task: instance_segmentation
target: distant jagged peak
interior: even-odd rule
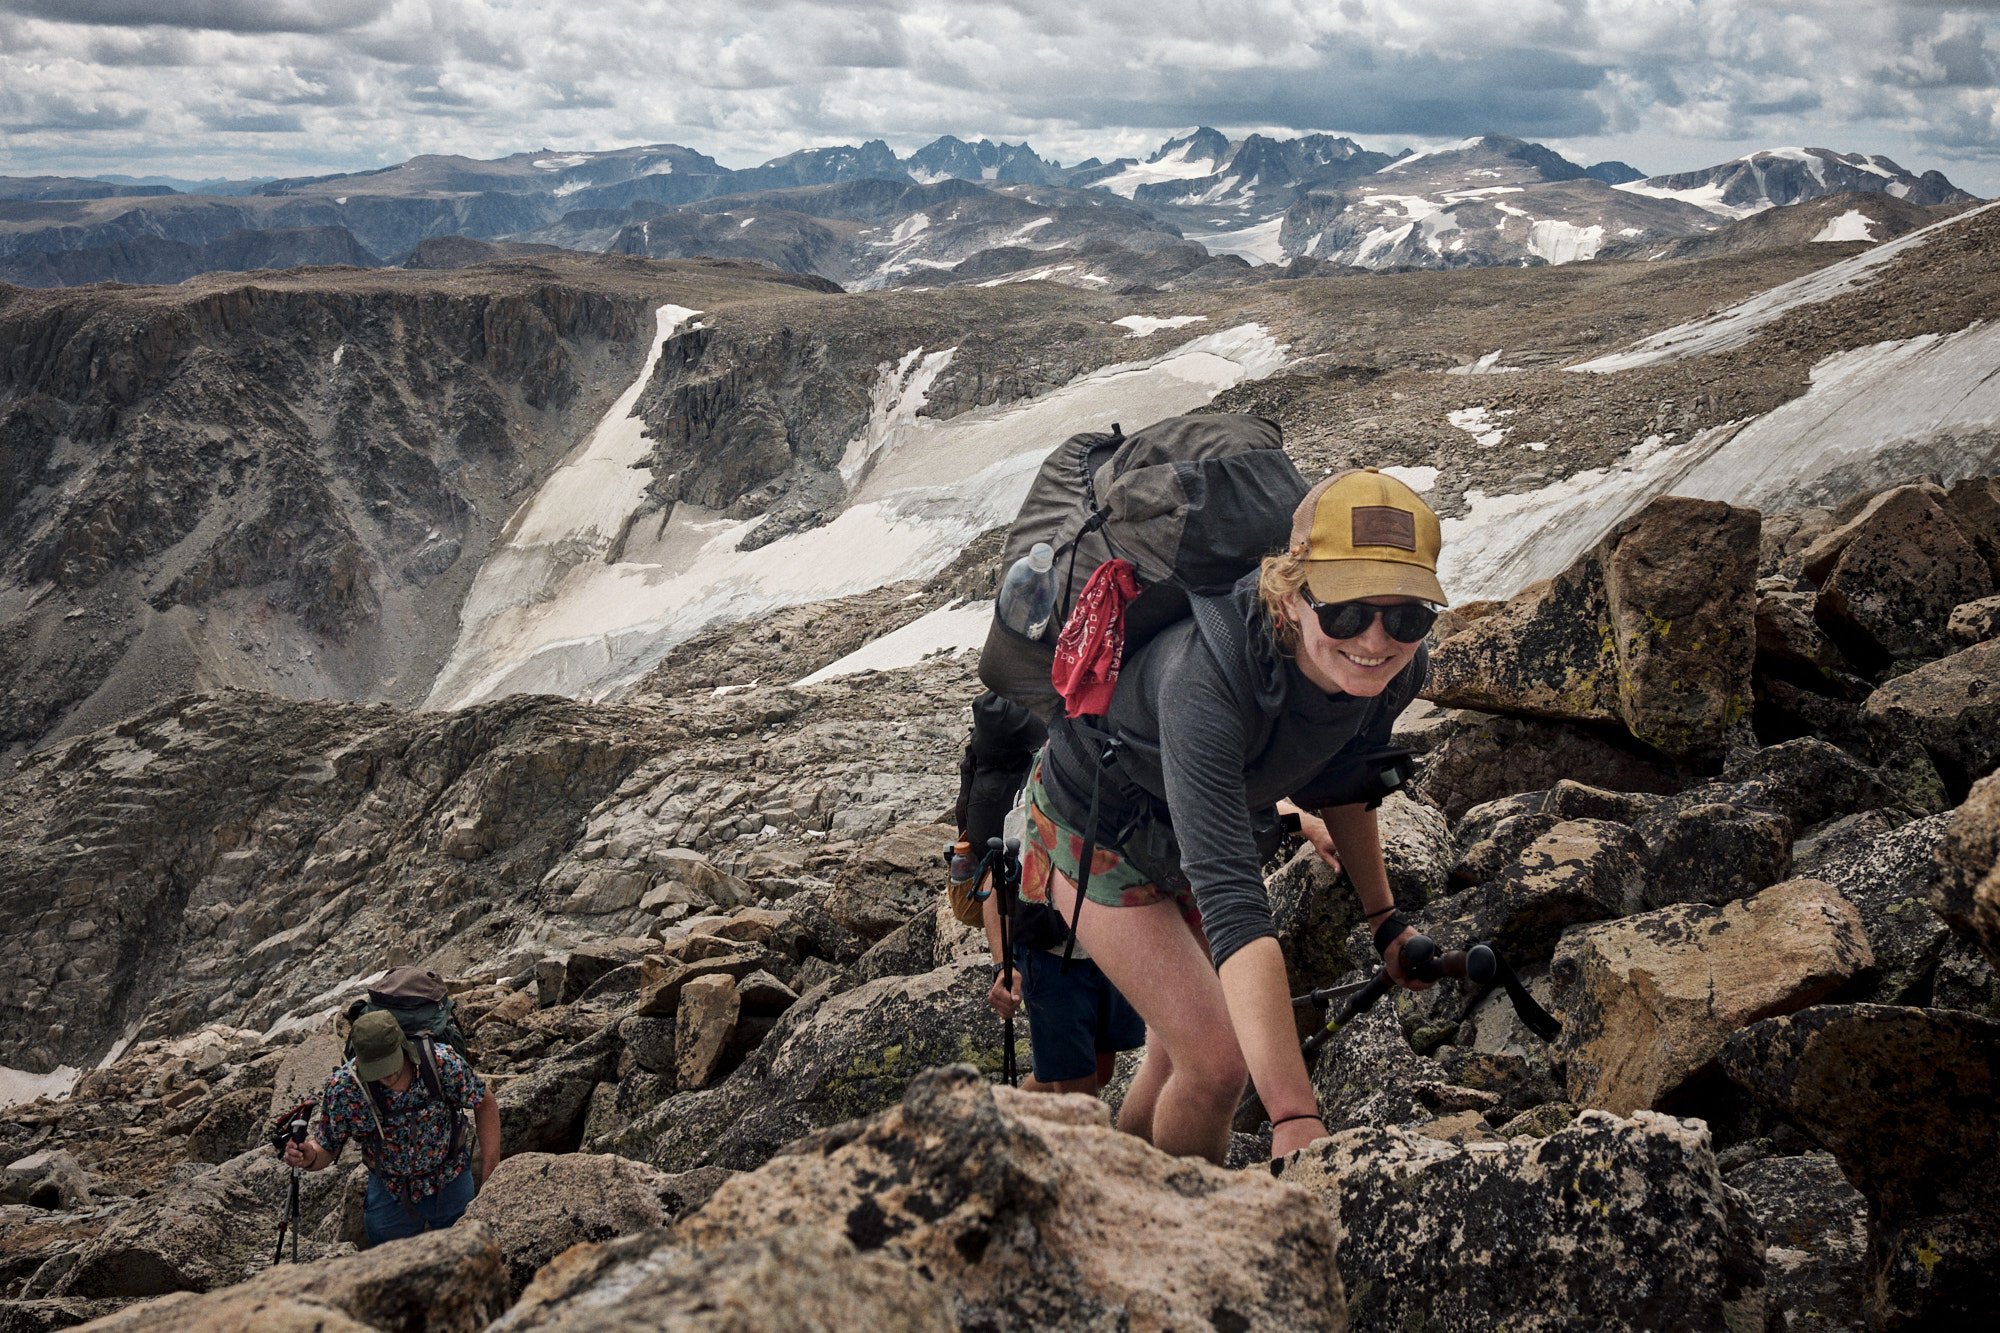
[[[1726,217],[1740,218],[1771,208],[1842,192],[1882,192],[1921,206],[1976,202],[1976,197],[1960,189],[1935,169],[1917,176],[1884,155],[1845,153],[1818,147],[1782,147],[1762,150],[1703,169],[1655,176],[1617,186],[1634,193],[1684,200]]]
[[[1170,161],[1189,163],[1204,161],[1220,165],[1231,149],[1231,141],[1219,131],[1206,126],[1199,126],[1171,135],[1147,160],[1148,165]]]
[[[949,178],[975,180],[1048,184],[1056,180],[1061,164],[1040,157],[1026,141],[1018,144],[996,143],[985,136],[973,143],[951,135],[943,135],[912,154],[902,162],[913,179],[926,184]]]
[[[782,168],[811,164],[828,167],[850,164],[857,167],[874,167],[886,164],[893,170],[901,166],[886,141],[874,139],[859,145],[837,145],[807,148],[773,158],[761,165],[766,168]]]

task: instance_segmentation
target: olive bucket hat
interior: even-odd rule
[[[1305,547],[1306,583],[1315,601],[1331,603],[1388,595],[1412,596],[1442,606],[1449,604],[1436,574],[1441,542],[1440,522],[1434,512],[1404,482],[1370,467],[1336,473],[1313,486],[1295,511],[1291,536],[1292,551]]]
[[[393,1014],[378,1010],[364,1014],[355,1021],[351,1033],[356,1075],[365,1083],[390,1078],[401,1068],[406,1057],[415,1060],[415,1054]]]

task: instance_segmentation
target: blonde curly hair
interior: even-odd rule
[[[1260,562],[1258,585],[1259,598],[1269,618],[1273,638],[1281,652],[1290,655],[1296,653],[1301,637],[1300,627],[1291,610],[1293,599],[1305,585],[1307,574],[1307,545],[1301,542],[1285,552],[1266,557]]]

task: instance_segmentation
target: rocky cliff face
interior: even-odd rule
[[[766,287],[755,272],[680,270],[607,259],[452,276],[313,273],[107,294],[0,292],[0,526],[8,550],[0,571],[0,666],[14,682],[0,711],[0,748],[31,744],[71,718],[79,729],[190,686],[245,684],[301,696],[420,698],[473,569],[525,491],[569,446],[643,361],[652,305],[674,290],[716,304]]]

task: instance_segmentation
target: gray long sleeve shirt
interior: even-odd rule
[[[1425,649],[1375,698],[1326,693],[1305,678],[1293,658],[1276,652],[1251,578],[1240,585],[1230,603],[1249,623],[1243,659],[1225,671],[1191,618],[1177,623],[1143,646],[1121,673],[1106,721],[1124,743],[1118,764],[1127,778],[1165,802],[1179,846],[1181,867],[1193,889],[1217,966],[1253,939],[1276,935],[1253,831],[1252,814],[1288,796],[1306,810],[1326,805],[1315,789],[1330,790],[1358,753],[1388,744],[1394,722],[1422,686],[1429,663]],[[1048,778],[1050,793],[1066,819],[1082,824],[1090,795]]]

